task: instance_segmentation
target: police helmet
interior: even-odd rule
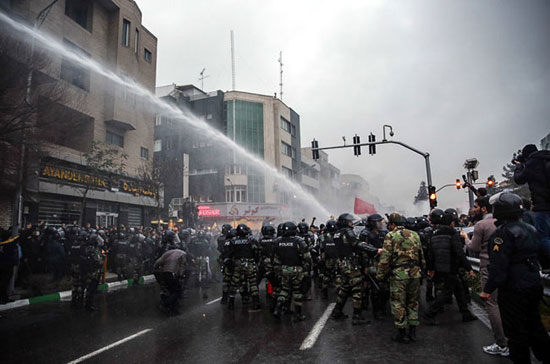
[[[309,231],[309,227],[307,223],[303,222],[299,222],[297,226],[298,231],[300,234],[304,234],[308,232]]]
[[[449,225],[453,222],[458,222],[459,219],[458,214],[456,210],[452,208],[449,208],[444,211],[444,221],[445,225]]]
[[[236,229],[236,232],[237,236],[244,237],[248,235],[250,230],[246,224],[239,224]]]
[[[83,230],[79,232],[78,238],[80,241],[84,241],[88,240],[89,236],[88,232],[87,232],[84,230]]]
[[[337,230],[337,223],[335,220],[331,219],[332,220],[328,220],[325,227],[326,231],[327,231],[330,233],[335,233]]]
[[[377,223],[383,220],[383,218],[381,215],[377,214],[372,214],[368,216],[366,226],[368,226],[370,228],[375,228],[377,227]]]
[[[280,223],[277,227],[277,237],[279,237],[283,236],[283,229],[284,223]]]
[[[349,227],[351,222],[352,224],[354,220],[354,216],[348,213],[342,213],[338,218],[337,222],[337,226],[338,228]]]
[[[413,217],[408,217],[405,219],[404,226],[405,228],[411,230],[415,230],[416,228],[416,219]]]
[[[283,236],[287,237],[290,236],[295,236],[297,231],[297,227],[295,223],[291,221],[290,221],[283,223]]]
[[[171,242],[175,240],[176,234],[175,232],[171,230],[167,230],[165,233],[165,237],[167,241]]]
[[[224,224],[222,227],[221,233],[224,235],[225,235],[231,231],[232,227],[230,224]]]
[[[505,192],[495,195],[490,198],[490,202],[493,207],[493,217],[499,220],[504,220],[508,219],[515,220],[523,215],[524,211],[522,200],[519,196],[513,193],[509,192]]]
[[[417,229],[420,230],[427,228],[429,225],[429,223],[425,216],[418,216],[420,217],[416,217],[417,225]]]
[[[261,230],[262,236],[274,236],[276,232],[274,227],[271,225],[264,225]]]
[[[430,212],[429,219],[431,223],[435,225],[439,225],[444,223],[444,211],[438,208],[435,208]]]

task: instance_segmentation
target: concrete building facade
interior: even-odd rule
[[[65,127],[53,130],[51,135],[44,136],[47,142],[44,148],[47,155],[36,167],[38,177],[27,181],[25,192],[24,218],[28,222],[44,221],[51,224],[70,223],[78,219],[81,193],[79,187],[81,179],[72,176],[105,179],[90,191],[83,220],[92,224],[106,225],[123,224],[137,226],[147,222],[147,209],[156,204],[150,190],[140,179],[139,170],[152,161],[153,147],[154,113],[145,106],[143,101],[133,89],[121,86],[60,54],[48,52],[50,63],[46,70],[40,71],[51,80],[64,88],[67,102],[54,105],[51,109],[37,114],[35,122],[39,123],[48,118],[67,118],[68,123]],[[137,83],[149,91],[154,92],[156,77],[157,38],[142,25],[142,12],[133,0],[60,0],[52,6],[40,29],[67,48],[102,65],[122,78]],[[98,141],[117,149],[126,156],[124,175],[85,176],[83,154],[89,150],[92,141]],[[44,0],[19,0],[4,6],[15,19],[32,24],[37,15],[52,1]],[[38,93],[40,84],[33,91]]]

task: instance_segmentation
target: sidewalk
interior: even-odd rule
[[[40,296],[17,300],[9,303],[0,305],[0,311],[3,311],[11,309],[44,302],[67,301],[71,299],[72,291],[68,290]],[[132,279],[117,281],[117,275],[112,273],[106,273],[106,283],[98,285],[98,291],[103,291],[108,292],[131,287],[135,284],[134,280]],[[156,281],[154,275],[141,276],[137,283],[141,285],[148,284]]]

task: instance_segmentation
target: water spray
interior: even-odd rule
[[[180,109],[158,98],[151,92],[133,80],[125,79],[105,67],[98,62],[85,57],[66,47],[59,41],[44,33],[31,28],[14,20],[0,10],[0,21],[29,37],[35,41],[35,45],[53,51],[91,71],[104,77],[124,87],[131,89],[135,94],[156,107],[162,114],[183,122],[193,129],[199,130],[215,140],[225,145],[249,161],[256,167],[276,177],[287,188],[292,191],[296,191],[307,198],[306,203],[316,211],[316,215],[328,218],[331,214],[310,193],[303,189],[300,185],[289,179],[275,168],[251,153],[221,132],[213,128],[205,121],[193,115],[189,111]]]

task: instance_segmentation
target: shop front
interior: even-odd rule
[[[211,226],[215,223],[218,227],[226,223],[234,226],[243,223],[255,230],[260,230],[262,226],[267,223],[275,224],[289,219],[289,210],[284,206],[276,204],[221,203],[210,203],[208,204],[197,204],[198,212],[199,222],[205,225]]]
[[[86,201],[82,220],[83,224],[89,224],[103,227],[123,225],[130,227],[137,227],[148,224],[154,215],[157,204],[156,194],[151,187],[138,180],[125,176],[111,174],[99,175],[92,175],[78,165],[59,160],[47,159],[41,164],[38,180],[38,190],[35,194],[34,201],[26,210],[29,216],[36,216],[34,223],[42,221],[54,225],[78,223],[79,217],[82,210],[83,194],[86,193]]]

